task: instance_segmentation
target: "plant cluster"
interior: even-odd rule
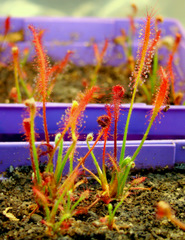
[[[126,123],[123,130],[123,141],[120,154],[117,150],[117,129],[119,118],[121,114],[121,104],[124,100],[125,89],[120,85],[113,86],[112,91],[112,99],[111,103],[106,105],[106,114],[98,117],[97,121],[100,127],[98,134],[94,138],[93,133],[89,133],[86,138],[87,148],[87,152],[84,156],[78,157],[77,144],[79,140],[79,134],[78,130],[83,120],[83,115],[87,105],[99,91],[99,87],[96,86],[99,72],[103,63],[109,44],[109,40],[105,40],[102,50],[100,51],[96,43],[92,44],[96,61],[95,69],[91,77],[90,85],[84,93],[79,93],[77,100],[74,100],[62,119],[63,125],[55,137],[55,144],[51,143],[47,127],[46,104],[52,91],[59,73],[63,71],[69,60],[73,52],[69,51],[61,62],[57,63],[51,67],[50,63],[42,44],[43,31],[37,31],[34,26],[30,25],[29,28],[33,35],[33,42],[36,54],[35,60],[38,72],[35,90],[25,83],[26,75],[24,68],[29,56],[28,48],[24,52],[24,57],[20,60],[19,49],[15,44],[12,44],[12,54],[15,84],[10,93],[15,102],[21,103],[23,100],[20,86],[24,91],[28,99],[24,101],[27,108],[28,115],[23,121],[26,139],[29,143],[31,161],[33,172],[32,176],[33,188],[36,204],[32,214],[38,209],[44,212],[45,219],[41,222],[46,225],[48,234],[52,235],[63,229],[68,229],[72,223],[73,216],[88,212],[88,210],[100,201],[107,205],[108,209],[108,215],[100,219],[100,223],[106,225],[110,229],[114,229],[119,230],[116,224],[116,220],[115,215],[117,210],[130,193],[131,189],[139,188],[138,185],[146,179],[144,178],[137,178],[129,183],[127,182],[130,171],[135,165],[135,161],[143,145],[156,118],[166,103],[168,94],[171,90],[173,100],[175,104],[179,104],[182,97],[180,93],[175,93],[174,86],[175,79],[173,69],[174,56],[177,51],[181,38],[180,34],[177,34],[171,48],[166,67],[159,66],[158,52],[158,48],[161,32],[159,28],[159,23],[163,20],[159,16],[154,19],[154,11],[148,12],[140,31],[139,46],[136,59],[133,56],[132,42],[136,35],[135,18],[137,11],[137,7],[133,3],[132,8],[134,12],[129,16],[130,26],[128,37],[123,29],[121,29],[121,35],[114,39],[114,43],[121,45],[125,53],[129,69],[132,74],[130,78],[130,84],[132,92],[132,97]],[[150,114],[148,126],[139,145],[136,149],[132,156],[126,156],[126,143],[129,125],[138,88],[142,88],[147,97],[149,103],[153,102],[153,108]],[[78,192],[79,187],[87,182],[84,172],[94,178],[101,187],[101,191],[97,193],[96,198],[91,204],[86,204],[85,200],[89,198],[90,192],[86,190]],[[37,100],[42,101],[42,114],[45,140],[37,147],[36,142],[35,118],[38,113],[38,108],[33,97],[36,93],[38,97]],[[170,207],[161,201],[158,205],[158,211],[160,216],[166,216],[175,224],[184,229],[184,225],[172,216]],[[5,21],[3,40],[1,47],[2,52],[10,29],[10,16]],[[113,140],[114,144],[113,153],[107,152],[107,142],[112,128],[114,129]],[[102,162],[100,163],[94,151],[97,143],[103,141],[102,154]],[[86,167],[86,161],[89,156],[96,169],[96,174]],[[45,168],[42,173],[40,169],[40,157],[44,155],[47,160]],[[64,138],[66,134],[70,135],[71,139],[70,146],[66,148],[64,142]],[[112,201],[117,200],[117,205],[113,208]],[[111,171],[111,177],[107,172],[107,166]],[[151,94],[155,96],[153,101]]]
[[[139,48],[137,58],[137,63],[134,70],[132,80],[132,97],[129,111],[124,131],[123,143],[121,153],[117,153],[117,127],[121,110],[121,103],[123,102],[125,90],[121,85],[117,85],[112,88],[112,103],[106,106],[106,114],[98,117],[97,121],[100,127],[100,129],[95,139],[92,132],[88,134],[86,140],[88,149],[85,155],[78,158],[77,151],[77,143],[79,139],[78,129],[81,123],[86,106],[100,88],[93,86],[84,92],[79,94],[78,99],[74,101],[63,119],[63,127],[56,136],[54,146],[50,141],[47,126],[46,107],[46,103],[51,87],[49,77],[53,71],[49,66],[48,58],[42,46],[41,33],[37,31],[33,26],[28,26],[33,34],[33,41],[36,52],[36,59],[39,73],[37,79],[37,89],[42,100],[43,120],[45,139],[37,149],[36,145],[35,118],[37,114],[37,107],[34,98],[30,98],[25,101],[29,116],[23,120],[26,138],[29,143],[31,160],[33,171],[32,179],[33,183],[33,191],[36,202],[36,206],[33,212],[39,209],[44,211],[45,218],[43,222],[47,227],[47,233],[51,235],[62,229],[68,229],[72,223],[72,217],[81,213],[87,213],[89,209],[100,201],[108,205],[108,215],[100,221],[111,229],[118,229],[115,222],[115,214],[117,210],[129,194],[129,190],[140,184],[146,178],[136,178],[132,182],[126,183],[131,169],[135,166],[135,161],[140,151],[153,123],[166,101],[169,90],[169,82],[167,74],[164,68],[160,67],[159,75],[160,79],[160,84],[154,100],[154,106],[152,111],[147,129],[138,147],[132,156],[125,156],[125,151],[127,135],[134,102],[138,86],[142,80],[142,76],[149,72],[154,51],[159,39],[160,32],[156,29],[153,23],[153,12],[148,13],[142,29]],[[82,171],[91,175],[101,185],[101,190],[97,195],[95,201],[87,205],[84,200],[89,197],[89,190],[82,191],[81,193],[77,193],[76,189],[82,184],[86,183],[87,179],[82,176]],[[114,128],[114,147],[113,154],[107,151],[106,147],[111,128]],[[102,158],[102,163],[99,162],[94,151],[95,147],[100,140],[103,141]],[[90,155],[96,168],[97,175],[86,167],[86,160]],[[42,173],[39,168],[40,158],[43,154],[47,159],[47,163],[44,171]],[[97,59],[100,65],[108,42],[105,42],[104,50],[99,54],[96,44],[94,47],[97,52]],[[70,146],[66,149],[64,146],[64,137],[66,133],[70,134],[71,138]],[[106,169],[108,162],[111,170],[111,178],[108,177]],[[117,200],[118,202],[114,209],[111,203],[112,200]],[[69,163],[68,175],[64,177],[68,161]],[[65,59],[66,63],[69,56],[70,52]],[[55,69],[57,69],[65,64],[62,64]],[[45,146],[46,150],[41,148]],[[15,75],[17,75],[17,69]]]

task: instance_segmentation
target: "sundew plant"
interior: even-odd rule
[[[105,223],[110,229],[117,228],[114,220],[115,212],[129,194],[129,190],[143,181],[145,178],[137,178],[128,184],[127,179],[131,169],[135,166],[135,161],[147,137],[153,123],[166,101],[169,89],[169,85],[168,76],[164,68],[160,67],[158,75],[160,79],[160,83],[153,102],[153,109],[150,115],[150,120],[146,131],[138,147],[132,156],[126,156],[125,148],[129,126],[136,94],[139,84],[142,84],[144,76],[144,80],[151,67],[152,58],[160,36],[160,31],[155,28],[153,11],[146,14],[147,15],[142,27],[136,65],[131,81],[132,89],[132,97],[130,107],[127,118],[126,124],[123,128],[124,135],[121,153],[117,152],[117,127],[121,110],[121,104],[124,100],[124,96],[125,90],[121,85],[117,85],[112,88],[112,103],[106,106],[106,114],[98,117],[97,121],[100,127],[97,137],[93,137],[93,133],[88,134],[86,140],[88,149],[84,156],[79,156],[76,150],[77,143],[79,140],[79,134],[78,130],[83,118],[83,114],[87,105],[99,89],[97,86],[93,86],[85,91],[84,93],[80,93],[78,97],[67,111],[63,119],[63,127],[56,136],[54,145],[50,141],[47,123],[46,110],[47,112],[46,104],[49,85],[49,80],[48,76],[50,71],[48,59],[42,45],[41,37],[33,26],[29,26],[34,38],[34,43],[39,74],[37,78],[38,84],[37,83],[38,91],[42,98],[43,106],[43,123],[45,135],[45,140],[40,144],[47,147],[47,151],[38,152],[36,144],[35,118],[37,114],[37,107],[34,99],[32,97],[24,102],[28,110],[29,116],[23,120],[26,138],[29,143],[31,160],[33,171],[32,179],[33,183],[33,191],[36,203],[35,209],[33,212],[39,209],[44,212],[44,218],[42,222],[46,225],[48,234],[52,235],[61,230],[69,228],[73,223],[72,217],[81,213],[87,213],[90,208],[95,205],[98,201],[102,201],[108,205],[108,214]],[[81,175],[84,171],[92,176],[101,186],[101,191],[97,194],[96,199],[90,204],[83,201],[89,197],[89,190],[77,191],[78,187],[82,184],[86,184],[87,179]],[[113,153],[107,152],[107,144],[111,128],[114,128],[114,146]],[[103,141],[102,154],[102,161],[100,162],[94,152],[95,147],[100,140]],[[92,159],[92,163],[96,168],[96,174],[86,167],[86,160],[90,155]],[[47,158],[45,169],[42,173],[39,167],[41,155],[45,155]],[[64,147],[64,138],[66,133],[70,134],[71,140],[70,146],[66,150]],[[111,177],[108,179],[107,170],[107,161],[109,161],[109,167],[111,170]],[[68,161],[69,165],[68,175],[64,177],[64,171]],[[112,199],[118,201],[117,205],[114,210],[111,203]],[[56,164],[54,164],[54,156],[56,159]]]

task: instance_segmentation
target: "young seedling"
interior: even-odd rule
[[[31,98],[32,96],[32,95],[29,88],[28,90],[28,87],[25,82],[25,80],[23,76],[23,63],[20,61],[19,56],[19,50],[17,46],[13,46],[15,47],[12,47],[13,67],[14,71],[15,84],[17,96],[17,102],[20,103],[22,102],[22,96],[20,88],[19,84],[20,85],[21,85],[23,89],[27,96],[27,98]]]
[[[120,45],[122,47],[127,59],[130,57],[130,53],[127,43],[127,37],[126,33],[124,29],[121,29],[120,31],[120,35],[115,38],[113,39],[115,40],[113,40],[115,44]]]
[[[97,226],[105,225],[106,226],[111,230],[115,229],[118,233],[119,232],[119,228],[116,224],[116,219],[115,214],[118,208],[123,202],[124,201],[120,201],[116,206],[114,210],[113,211],[113,207],[111,203],[109,203],[107,207],[108,207],[108,215],[104,216],[106,217],[102,217],[97,221],[93,222],[94,225]]]
[[[132,49],[134,37],[135,37],[136,29],[135,22],[135,18],[138,10],[136,5],[135,4],[131,4],[132,9],[132,13],[128,16],[129,22],[129,29],[128,34],[126,33],[124,29],[120,29],[120,31],[121,35],[116,37],[114,40],[114,43],[119,45],[122,46],[124,52],[128,63],[129,63],[129,59],[133,57],[133,49]]]
[[[100,220],[99,220],[103,225],[107,225],[107,227],[111,230],[115,229],[115,230],[119,232],[119,228],[116,224],[116,219],[115,215],[118,209],[122,204],[125,199],[126,199],[129,194],[129,192],[126,193],[122,199],[118,202],[114,208],[113,209],[113,205],[110,203],[107,205],[108,209],[108,215],[107,215],[104,217],[100,218]],[[127,190],[131,189],[132,190],[138,189],[147,190],[152,190],[148,188],[132,187],[139,184],[144,181],[145,181],[146,177],[140,177],[142,178],[137,178],[132,181],[129,186]]]
[[[91,87],[96,85],[97,83],[97,79],[98,73],[103,63],[104,57],[106,53],[108,46],[108,41],[107,38],[104,42],[103,48],[102,48],[101,52],[99,51],[98,46],[95,42],[93,45],[93,48],[96,61],[96,64],[95,69],[92,75],[91,80]]]
[[[17,96],[18,103],[21,103],[22,101],[21,93],[19,85],[18,74],[18,58],[19,52],[18,54],[18,49],[17,47],[13,47],[12,50],[13,61],[14,71],[15,84],[16,88]]]
[[[56,64],[52,67],[49,69],[48,76],[51,80],[48,87],[48,91],[47,93],[48,97],[49,97],[55,85],[57,77],[59,73],[63,72],[64,69],[68,63],[71,56],[74,52],[72,51],[68,51],[65,56],[63,60],[62,58],[62,61]]]

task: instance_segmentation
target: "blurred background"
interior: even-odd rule
[[[137,16],[144,16],[146,12],[146,7],[153,7],[157,10],[157,14],[159,14],[165,17],[170,17],[178,19],[183,25],[185,28],[185,0],[0,0],[0,16],[7,16],[7,15],[20,17],[35,16],[74,16],[78,17],[85,16],[110,17],[125,17],[131,12],[130,4],[133,3],[137,4],[139,11]]]

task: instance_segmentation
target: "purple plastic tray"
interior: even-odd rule
[[[185,136],[185,126],[184,122],[185,116],[185,108],[181,106],[176,107],[172,105],[169,110],[161,117],[161,124],[157,119],[153,126],[148,137],[149,140],[146,142],[137,158],[136,163],[136,168],[165,167],[165,166],[172,167],[176,163],[185,163]],[[24,115],[25,106],[18,104],[18,106],[7,105],[4,109],[4,114],[1,114],[1,126],[0,130],[4,133],[0,135],[3,141],[14,139],[21,140],[23,135],[21,123],[22,122],[21,115]],[[134,139],[141,139],[146,129],[148,121],[146,117],[152,109],[152,106],[148,106],[144,104],[135,104],[129,128],[128,137],[126,152],[127,155],[131,155],[139,144],[139,140]],[[9,165],[17,166],[25,164],[30,164],[28,143],[24,142],[0,142],[0,171],[4,171]],[[79,139],[83,140],[87,133],[93,132],[96,135],[99,129],[96,119],[99,116],[105,113],[104,105],[88,105],[84,115],[88,116],[86,119],[86,124],[78,131],[82,133]],[[63,104],[48,103],[47,109],[48,121],[48,125],[50,134],[54,134],[57,133],[58,127],[56,122],[60,120],[62,114],[66,111],[66,106]],[[118,127],[118,135],[119,139],[122,139],[122,134],[129,106],[125,105],[122,112]],[[83,156],[87,151],[87,147],[85,141],[80,141],[78,144],[78,150],[79,154],[78,157]],[[42,138],[43,132],[43,128],[42,119],[38,117],[36,120],[36,128]],[[102,144],[98,143],[94,152],[101,160],[102,150]],[[107,149],[110,153],[113,151],[113,142],[108,140]],[[89,156],[86,163],[93,171],[94,165],[92,165],[91,156]],[[118,141],[118,152],[121,152],[121,141]],[[70,144],[66,141],[66,147]],[[14,124],[11,123],[13,118]]]
[[[72,50],[76,53],[72,55],[72,61],[77,64],[94,64],[94,55],[92,47],[92,40],[102,45],[105,39],[113,40],[119,34],[122,27],[127,33],[129,29],[129,23],[128,19],[108,19],[86,18],[11,18],[12,31],[24,30],[25,34],[23,42],[17,42],[18,46],[22,50],[26,47],[31,47],[31,41],[32,37],[27,27],[30,23],[41,29],[46,29],[44,36],[44,44],[48,51],[48,55],[57,60],[65,56],[67,50]],[[136,167],[140,168],[161,167],[167,166],[171,167],[176,163],[181,163],[185,162],[185,127],[185,106],[170,106],[170,108],[153,126],[149,134],[148,139],[137,158],[136,163]],[[25,108],[23,104],[0,104],[0,171],[4,171],[10,165],[16,166],[26,164],[30,164],[28,144],[22,141],[23,129],[22,124]],[[129,128],[126,152],[130,156],[138,144],[146,129],[148,120],[146,116],[149,116],[152,107],[145,104],[135,104]],[[177,56],[179,60],[178,66],[174,66],[177,80],[176,89],[184,90],[185,84],[183,85],[185,70],[184,66],[185,60],[185,33],[178,21],[171,19],[165,19],[164,23],[161,24],[162,36],[172,35],[173,36],[178,32],[182,34],[182,39]],[[97,117],[105,113],[104,105],[89,104],[85,112],[86,118],[85,123],[80,130],[81,135],[78,149],[80,157],[88,150],[84,141],[84,137],[90,132],[97,134],[99,128],[97,122]],[[51,135],[57,133],[58,127],[57,122],[59,122],[66,109],[70,104],[47,103],[47,115],[49,131]],[[110,44],[106,57],[106,64],[116,65],[125,61],[125,56],[121,47]],[[120,119],[118,129],[118,138],[121,140],[129,106],[123,104],[123,109]],[[42,119],[38,116],[36,119],[36,128],[42,139],[43,132],[43,126]],[[1,57],[1,61],[10,61],[10,48],[7,48]],[[102,146],[100,142],[95,149],[95,153],[101,159]],[[134,53],[136,53],[138,44],[137,39],[140,30],[137,30],[133,46]],[[108,143],[108,150],[113,152],[113,144],[110,139]],[[167,56],[167,50],[163,48],[159,51],[162,56]],[[93,170],[91,158],[90,156],[86,163]],[[121,148],[121,141],[118,143],[118,153]],[[4,18],[0,18],[0,25],[4,23]],[[141,20],[137,20],[137,25],[141,24]],[[161,63],[165,63],[165,58],[163,58]],[[33,50],[30,55],[33,56]]]
[[[185,163],[185,140],[151,140],[145,142],[143,147],[140,152],[136,160],[136,168],[140,169],[141,168],[153,168],[166,167],[173,168],[174,164]],[[28,143],[24,142],[18,143],[13,142],[11,143],[0,143],[1,160],[0,171],[5,171],[10,165],[14,167],[25,165],[30,165],[29,150]],[[139,144],[139,141],[128,141],[126,147],[126,155],[132,155],[136,149]],[[82,157],[86,154],[88,150],[85,142],[80,142],[78,145],[77,150],[79,153],[78,157]],[[95,148],[94,153],[97,157],[101,164],[103,142],[99,142]],[[85,162],[86,167],[92,170],[96,170],[95,169],[92,159],[90,155]],[[107,147],[107,152],[113,153],[113,146],[112,142],[108,142]],[[120,153],[122,141],[118,141],[118,158]],[[66,149],[69,145],[69,142],[65,142]],[[66,173],[69,168],[66,165]],[[54,163],[56,158],[56,154],[54,157]],[[44,157],[42,160],[43,161],[47,160]],[[73,164],[76,164],[77,160],[76,158],[76,162]]]
[[[185,106],[171,106],[167,112],[162,112],[156,120],[152,127],[148,136],[148,139],[154,140],[161,139],[185,139]],[[22,104],[0,104],[0,141],[16,141],[21,141],[24,133],[22,123],[24,116],[26,116],[26,107]],[[152,110],[152,106],[140,103],[142,104],[135,104],[131,118],[128,134],[128,140],[137,140],[141,139],[146,130],[147,126],[150,116],[150,111]],[[83,140],[86,135],[92,131],[95,135],[99,129],[97,122],[97,118],[105,113],[105,105],[101,104],[89,104],[85,111],[85,115],[84,122],[79,130],[80,135],[81,135],[80,139]],[[65,114],[66,109],[70,106],[70,104],[56,103],[47,103],[47,116],[48,130],[50,135],[57,134],[60,125],[56,124],[61,121],[61,116]],[[122,105],[120,117],[118,125],[118,136],[121,140],[129,108],[129,104],[124,104],[126,105]],[[37,132],[42,138],[43,130],[43,122],[41,117],[37,113],[36,122],[36,128]],[[38,104],[41,114],[42,110],[41,104]]]
[[[123,63],[125,60],[125,55],[121,46],[113,44],[113,40],[115,37],[120,35],[120,30],[124,29],[128,34],[129,30],[129,19],[111,18],[106,19],[98,18],[77,18],[63,17],[59,18],[38,17],[30,18],[11,18],[11,31],[18,31],[22,29],[24,33],[24,41],[18,42],[17,44],[21,51],[27,47],[31,49],[30,61],[35,54],[31,43],[32,35],[28,27],[29,23],[35,26],[39,29],[44,29],[43,42],[49,56],[56,60],[61,60],[69,49],[75,52],[70,58],[74,63],[79,65],[90,64],[94,64],[95,61],[92,43],[96,42],[99,46],[103,45],[105,39],[109,39],[109,46],[105,58],[105,63],[111,65],[117,65]],[[169,36],[175,36],[176,32],[182,34],[182,40],[180,44],[178,54],[176,54],[176,58],[178,58],[178,65],[174,65],[176,80],[176,84],[175,88],[176,90],[180,89],[185,92],[185,84],[183,84],[185,80],[185,69],[184,65],[185,61],[185,32],[180,23],[177,20],[168,18],[158,25],[162,32],[162,37]],[[139,26],[143,20],[137,18],[136,23],[136,33],[133,42],[133,52],[136,57],[137,50],[138,46]],[[11,48],[7,46],[0,58],[1,61],[11,61]],[[168,52],[167,48],[162,48],[158,51],[162,57],[161,64],[165,64],[167,60]],[[3,26],[5,18],[1,17],[0,20],[0,26]],[[4,28],[1,28],[0,32],[2,32]]]

